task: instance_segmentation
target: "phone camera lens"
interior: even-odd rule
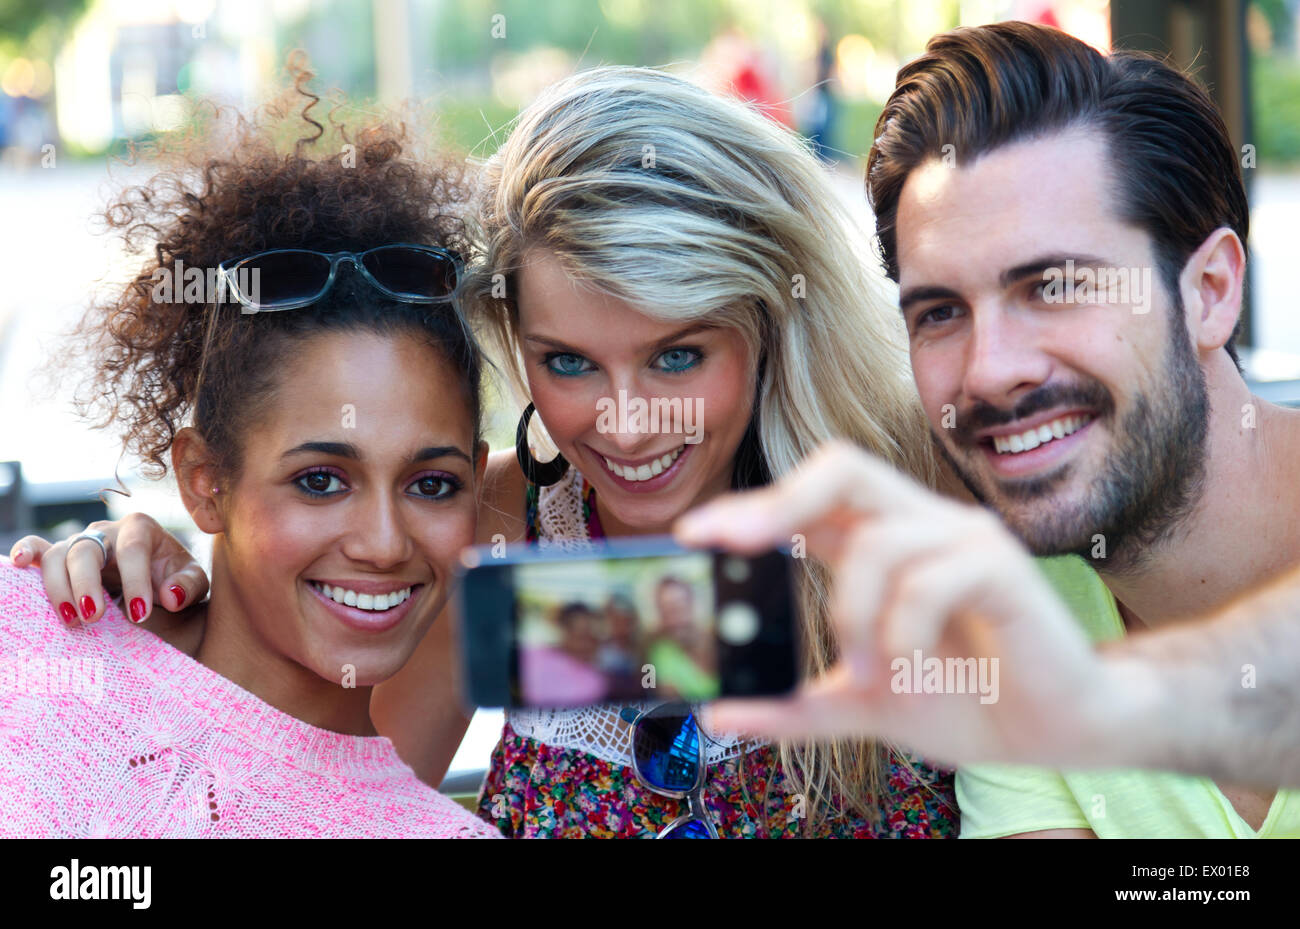
[[[748,580],[751,572],[749,563],[743,558],[729,557],[723,561],[722,570],[725,577],[734,584],[741,584]]]
[[[746,603],[734,602],[726,605],[719,614],[718,625],[718,633],[723,642],[732,646],[743,646],[749,644],[756,637],[759,627],[759,616],[752,606]]]

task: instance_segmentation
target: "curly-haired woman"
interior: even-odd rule
[[[93,627],[60,629],[37,571],[0,561],[0,649],[17,685],[0,691],[0,833],[21,836],[488,837],[496,831],[420,781],[369,721],[370,690],[403,666],[447,600],[454,559],[472,537],[487,447],[479,440],[479,352],[449,298],[457,280],[461,229],[447,211],[461,184],[455,171],[404,155],[400,128],[378,124],[357,135],[355,167],[327,144],[300,75],[301,126],[311,133],[284,154],[273,143],[276,120],[234,120],[220,156],[190,144],[145,185],[125,192],[108,210],[108,221],[149,250],[147,263],[115,299],[93,308],[84,325],[96,348],[86,361],[93,404],[148,466],[174,472],[183,502],[200,530],[213,536],[212,594],[193,619],[158,635],[128,620],[99,593],[82,595],[80,611],[105,617]],[[158,284],[181,265],[204,272],[168,294]],[[193,303],[198,277],[220,268],[222,287]],[[53,591],[65,620],[77,618],[67,592]],[[144,603],[130,603],[132,620],[144,618]]]

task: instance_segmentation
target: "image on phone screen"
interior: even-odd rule
[[[646,700],[680,700],[693,703],[724,697],[788,694],[798,679],[798,649],[792,588],[792,562],[788,553],[768,552],[749,557],[684,549],[664,539],[609,542],[598,552],[550,552],[522,548],[502,557],[486,546],[464,552],[459,634],[467,702],[477,706],[565,707]]]
[[[647,689],[666,699],[705,700],[718,696],[719,688],[712,619],[714,596],[711,558],[704,554],[686,554],[681,556],[578,561],[564,564],[520,564],[513,569],[519,619],[518,665],[521,694],[529,704],[555,706],[638,699]]]

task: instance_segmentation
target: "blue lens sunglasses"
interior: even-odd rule
[[[647,789],[662,796],[687,801],[688,811],[671,822],[655,837],[659,839],[718,839],[719,835],[703,801],[705,767],[702,734],[692,707],[684,703],[665,703],[643,711],[636,706],[623,707],[619,716],[631,726],[630,732],[632,767],[638,782]]]

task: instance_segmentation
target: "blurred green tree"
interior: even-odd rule
[[[55,32],[61,32],[76,22],[88,7],[88,0],[0,0],[0,44],[21,49],[39,30],[51,28]]]

